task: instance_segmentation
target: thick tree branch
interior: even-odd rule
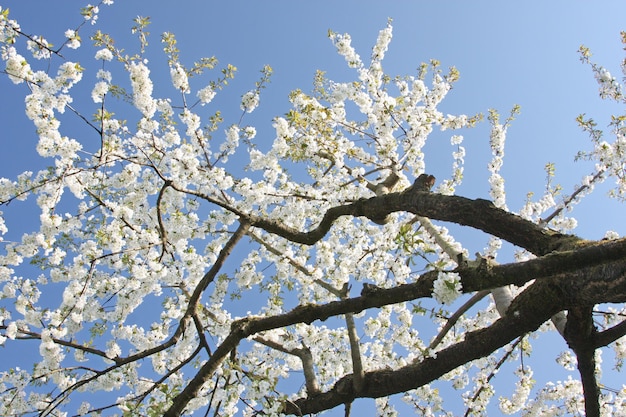
[[[558,270],[555,276],[537,274],[536,278],[540,278],[515,299],[509,308],[509,313],[488,328],[468,334],[460,349],[452,347],[436,353],[437,358],[429,358],[417,367],[417,371],[412,367],[395,371],[379,371],[365,374],[361,397],[379,397],[416,388],[437,378],[462,364],[486,355],[524,333],[534,330],[556,313],[580,304],[591,305],[602,302],[626,302],[626,261],[621,260],[603,264],[572,272],[568,274]],[[164,416],[179,416],[221,363],[243,338],[265,331],[288,326],[298,323],[309,323],[348,313],[356,313],[369,309],[431,296],[434,281],[439,271],[431,271],[422,275],[416,282],[387,289],[369,288],[359,297],[317,305],[301,305],[287,313],[268,317],[249,317],[234,322],[230,334],[201,368],[188,385],[174,400],[173,404]],[[353,400],[356,395],[353,384],[353,376],[349,375],[338,381],[334,389],[315,398],[314,409],[303,414],[324,410]],[[327,403],[317,399],[328,394],[338,404],[325,408],[315,408]],[[425,381],[418,385],[401,380],[408,375],[415,381]],[[493,266],[496,273],[508,265]],[[458,271],[463,276],[464,272],[473,268],[464,268]],[[536,259],[518,265],[541,261]],[[609,244],[619,247],[619,241]],[[297,413],[297,407],[289,412]],[[422,371],[423,366],[429,371]],[[516,279],[514,274],[510,279]],[[372,388],[372,384],[379,388]]]
[[[391,193],[329,208],[318,225],[314,229],[304,232],[283,225],[275,221],[261,218],[254,215],[246,216],[253,225],[297,243],[312,245],[323,238],[331,228],[334,221],[340,217],[346,215],[367,217],[371,219],[381,219],[393,212],[404,211],[432,219],[452,222],[478,229],[523,248],[539,256],[555,251],[570,249],[583,244],[584,240],[572,235],[565,235],[544,229],[537,225],[514,214],[495,207],[490,201],[479,199],[474,200],[458,196],[450,196],[424,191],[411,187],[402,193]]]
[[[626,300],[626,279],[623,274],[600,280],[605,282],[604,288],[600,289],[591,277],[586,284],[580,285],[568,275],[563,275],[546,280],[535,282],[514,300],[510,307],[510,313],[503,317],[487,328],[468,333],[464,341],[437,352],[436,357],[430,357],[418,363],[394,370],[385,369],[366,373],[364,387],[358,395],[352,388],[352,375],[348,375],[338,381],[332,389],[313,398],[304,398],[285,404],[285,412],[298,415],[320,412],[351,401],[358,397],[377,398],[410,390],[431,382],[459,366],[489,354],[508,343],[517,337],[535,330],[555,313],[594,297],[592,293],[608,289],[610,280],[618,281],[623,300]]]
[[[513,214],[497,208],[489,201],[442,195],[419,190],[424,188],[418,182],[403,193],[391,193],[328,209],[317,227],[307,232],[302,232],[274,221],[240,213],[242,224],[229,243],[235,242],[246,233],[249,226],[258,227],[296,243],[312,245],[324,237],[336,219],[343,215],[364,216],[373,219],[380,219],[395,211],[407,211],[417,215],[456,223],[473,227],[502,238],[540,256],[554,251],[571,249],[569,252],[547,256],[523,263],[494,266],[482,262],[478,268],[471,268],[464,265],[457,269],[461,277],[464,292],[496,288],[513,283],[519,285],[531,280],[566,272],[602,263],[601,259],[621,259],[626,251],[626,240],[585,248],[581,239],[575,236],[555,234]],[[165,416],[179,416],[227,356],[243,338],[264,331],[283,327],[297,323],[309,323],[342,314],[356,313],[368,309],[430,296],[437,271],[432,271],[423,275],[417,282],[388,289],[376,288],[363,293],[361,297],[332,302],[324,305],[302,305],[285,314],[263,318],[246,318],[233,323],[231,332],[185,388],[174,400]],[[577,293],[566,288],[553,288],[555,301],[550,304],[551,314],[538,322],[528,321],[536,327],[563,308],[551,311],[557,304],[564,305],[581,294],[587,295],[587,301],[598,297],[597,286],[592,282],[593,292],[583,291],[584,283],[573,280]],[[339,381],[335,389],[352,393],[352,398],[341,395],[343,404],[354,400],[355,384],[362,387],[362,396],[369,397],[367,373],[362,382],[353,380],[351,375]],[[602,281],[598,286],[610,286],[613,291],[615,300],[626,299],[626,286],[621,278],[620,283]],[[516,333],[506,340],[496,342],[492,350],[477,350],[475,355],[449,368],[446,372],[465,362],[488,354],[522,334]],[[204,290],[214,275],[210,270],[198,286],[195,296]],[[621,264],[606,272],[614,278],[616,274],[623,278],[625,266]],[[193,311],[194,301],[190,300],[188,313]],[[590,259],[585,249],[596,255]],[[512,316],[517,319],[521,313],[517,311]],[[226,256],[230,251],[225,246],[223,252]],[[546,295],[537,295],[546,302]],[[349,381],[349,387],[342,384]]]
[[[565,329],[565,337],[568,344],[572,349],[576,355],[578,368],[581,378],[585,402],[585,415],[588,417],[600,417],[600,405],[599,400],[600,392],[595,373],[595,341],[594,341],[596,330],[593,324],[592,311],[593,313],[593,306],[587,306],[571,308],[568,312],[568,317]]]
[[[530,280],[558,274],[573,272],[604,264],[620,263],[626,256],[626,239],[617,240],[597,243],[577,249],[552,253],[548,255],[523,262],[498,265],[494,265],[485,258],[479,268],[460,268],[456,271],[461,275],[464,292],[478,291],[513,284],[521,287]]]
[[[366,217],[375,220],[383,219],[391,213],[403,211],[436,220],[447,221],[474,228],[503,239],[515,245],[523,248],[538,256],[542,256],[551,252],[571,249],[589,243],[573,235],[566,235],[547,230],[536,224],[504,210],[497,208],[491,201],[480,199],[473,200],[464,197],[444,195],[428,192],[429,183],[425,186],[424,181],[435,177],[423,174],[418,177],[412,186],[402,192],[390,193],[329,208],[315,228],[304,232],[282,224],[278,221],[266,219],[250,213],[245,213],[230,205],[197,191],[191,190],[172,184],[172,188],[184,193],[196,196],[217,205],[250,222],[252,226],[258,227],[295,243],[313,245],[327,234],[335,220],[342,216]]]
[[[332,389],[313,398],[303,398],[285,404],[285,413],[289,414],[302,415],[324,411],[358,398],[377,398],[411,390],[431,382],[461,365],[489,354],[527,332],[535,330],[553,314],[562,309],[558,293],[546,290],[546,283],[534,283],[511,304],[517,314],[510,314],[500,319],[488,328],[468,333],[463,341],[437,352],[436,357],[429,357],[418,363],[406,366],[395,370],[385,369],[366,373],[363,390],[357,394],[352,387],[352,375],[348,375],[339,380]]]

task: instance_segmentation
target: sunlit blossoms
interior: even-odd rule
[[[75,49],[79,48],[81,44],[80,40],[80,36],[78,34],[75,30],[68,29],[65,33],[65,35],[68,39],[67,47],[68,46],[70,48]]]
[[[380,31],[375,45],[373,49],[372,55],[373,59],[378,60],[382,60],[387,50],[392,38],[392,28],[390,24],[386,28]]]
[[[288,97],[290,104],[263,125],[250,114],[259,107],[273,69],[265,65],[256,81],[229,83],[236,69],[213,58],[195,59],[178,50],[173,35],[163,36],[166,59],[154,58],[146,18],[136,17],[132,31],[140,46],[120,46],[102,32],[81,46],[87,24],[96,24],[104,1],[81,9],[84,20],[57,35],[63,42],[56,47],[41,35],[23,35],[19,25],[0,12],[0,41],[8,88],[24,89],[24,109],[45,167],[0,181],[0,325],[0,345],[33,360],[27,369],[5,360],[0,371],[0,415],[77,415],[122,413],[126,416],[208,414],[223,415],[312,415],[362,397],[374,398],[377,415],[400,416],[400,400],[420,415],[487,413],[499,407],[500,412],[538,414],[583,413],[584,398],[580,382],[565,376],[562,382],[540,384],[528,364],[533,331],[554,331],[552,306],[537,297],[524,301],[533,282],[558,281],[561,275],[507,274],[509,269],[525,272],[527,263],[496,259],[507,240],[527,250],[517,260],[553,260],[591,244],[621,245],[616,232],[606,232],[607,241],[591,242],[563,234],[577,223],[559,213],[546,221],[546,212],[573,205],[549,187],[540,198],[528,198],[518,214],[507,211],[503,170],[506,135],[517,106],[503,122],[496,111],[489,111],[490,134],[472,141],[492,156],[479,166],[490,175],[484,190],[493,201],[461,197],[466,161],[474,161],[467,131],[481,120],[481,115],[449,114],[439,108],[459,76],[433,59],[405,76],[387,75],[382,64],[393,36],[391,21],[380,31],[369,55],[357,53],[349,34],[328,33],[348,76],[334,82],[321,70],[314,76],[313,91],[294,90]],[[620,118],[613,125],[616,140],[598,135],[590,157],[602,171],[582,178],[580,196],[606,175],[620,178],[626,145]],[[626,413],[626,390],[618,387],[601,398],[602,407],[617,415]],[[605,329],[622,322],[623,308],[611,308],[591,325]],[[609,72],[593,67],[604,94],[616,96],[616,80]],[[574,373],[579,359],[570,350],[555,358],[562,371]],[[515,378],[503,396],[496,389],[495,374],[508,369]],[[623,336],[610,345],[618,365],[626,358]],[[466,238],[450,221],[482,231],[480,238]],[[457,403],[441,394],[458,390]],[[524,233],[509,235],[521,223]]]
[[[6,51],[4,59],[5,61],[5,69],[9,77],[14,84],[19,84],[29,79],[32,74],[31,68],[30,66],[23,56],[19,55],[13,47],[8,47]]]
[[[133,103],[143,114],[147,118],[151,118],[154,114],[156,110],[156,101],[152,97],[153,83],[149,77],[150,71],[144,63],[140,63],[132,62],[128,67],[133,89]]]
[[[213,99],[215,97],[216,93],[212,87],[208,86],[200,90],[198,90],[197,95],[198,98],[202,104],[203,105],[210,103]]]
[[[95,55],[95,59],[100,60],[108,61],[112,60],[113,56],[112,52],[108,49],[105,48],[98,50]]]
[[[599,66],[595,72],[595,76],[597,81],[599,85],[599,93],[602,98],[608,97],[618,99],[622,96],[622,90],[621,86],[608,70]]]
[[[81,13],[86,21],[91,23],[92,25],[96,24],[98,18],[98,14],[100,10],[98,5],[94,5],[88,4],[86,7],[82,8]],[[107,5],[112,4],[111,0],[106,0],[102,2]]]
[[[443,304],[450,304],[456,300],[461,294],[462,285],[461,287],[460,277],[457,273],[440,271],[433,285],[433,297],[439,302]]]
[[[522,409],[527,402],[532,389],[535,384],[533,378],[533,373],[531,369],[527,367],[516,370],[515,374],[519,379],[516,383],[515,390],[511,399],[500,397],[500,410],[504,413],[508,415],[518,412]]]
[[[259,93],[256,91],[249,91],[243,95],[241,102],[241,109],[250,114],[259,104]]]
[[[184,93],[189,93],[189,84],[187,75],[183,67],[179,63],[175,63],[170,69],[170,73],[174,87]]]
[[[110,88],[110,84],[112,79],[110,72],[102,70],[98,70],[97,78],[101,79],[102,81],[97,82],[94,87],[92,91],[92,100],[96,103],[100,103],[103,101],[104,97]]]
[[[224,155],[228,155],[232,154],[237,147],[239,143],[240,132],[240,128],[234,125],[227,129],[225,133],[226,139],[222,145],[220,146],[220,150]]]
[[[10,44],[15,38],[18,34],[20,27],[17,21],[8,18],[8,14],[7,9],[0,6],[0,42],[4,45],[5,43]],[[3,46],[2,51],[6,48]]]
[[[362,65],[360,57],[352,46],[351,43],[351,39],[350,35],[346,34],[337,34],[333,32],[329,32],[329,37],[337,49],[340,55],[342,55],[348,63],[350,67],[356,68]],[[383,43],[381,40],[381,53],[383,48]],[[390,38],[390,32],[388,38]]]
[[[27,41],[28,49],[32,54],[33,57],[37,59],[47,59],[51,57],[51,49],[52,45],[46,39],[41,36],[35,36]]]

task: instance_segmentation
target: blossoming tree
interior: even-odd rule
[[[71,92],[84,76],[81,64],[71,59],[73,50],[83,47],[84,23],[95,22],[102,4],[83,9],[83,24],[66,32],[67,41],[58,48],[21,28],[6,9],[0,11],[0,37],[4,74],[18,88],[26,87],[25,110],[38,132],[37,152],[50,161],[50,168],[0,180],[0,202],[7,213],[29,198],[40,208],[39,222],[18,241],[2,241],[0,261],[0,343],[7,347],[37,343],[40,350],[31,370],[21,369],[4,360],[0,377],[0,415],[66,415],[105,414],[177,416],[199,410],[214,410],[215,415],[309,414],[344,406],[347,414],[355,398],[375,398],[379,414],[393,415],[395,393],[422,415],[445,413],[446,404],[431,383],[445,380],[463,396],[467,413],[482,414],[495,394],[492,377],[507,362],[518,362],[515,393],[498,399],[501,412],[626,414],[626,388],[613,392],[600,389],[598,351],[612,349],[619,365],[625,356],[626,240],[609,233],[603,241],[589,241],[568,232],[576,225],[563,214],[600,182],[612,177],[615,197],[623,199],[626,191],[624,114],[613,117],[611,142],[604,138],[591,119],[579,117],[580,126],[590,133],[595,149],[581,156],[596,162],[596,170],[568,197],[556,202],[553,188],[515,213],[507,210],[501,169],[506,131],[517,109],[504,121],[494,110],[488,113],[491,201],[454,195],[463,178],[464,151],[461,131],[483,121],[481,116],[445,115],[437,109],[459,75],[455,69],[443,73],[435,60],[421,66],[417,74],[393,78],[385,74],[381,65],[393,32],[390,24],[380,32],[367,64],[351,46],[350,36],[329,32],[329,38],[355,74],[354,82],[334,82],[318,72],[312,93],[292,92],[292,109],[273,120],[274,140],[266,150],[255,141],[256,128],[246,124],[246,115],[256,109],[273,70],[265,66],[257,83],[242,96],[240,122],[225,127],[214,100],[234,75],[235,67],[225,65],[217,78],[209,71],[218,65],[216,58],[204,58],[187,67],[181,62],[174,34],[161,36],[172,82],[172,98],[154,98],[150,70],[144,58],[149,19],[137,18],[133,29],[142,44],[139,53],[130,56],[105,33],[95,32],[93,57],[102,64],[92,91],[92,108],[73,108]],[[579,370],[580,380],[536,388],[531,368],[521,359],[532,354],[532,333],[557,332],[572,349],[558,360]],[[452,130],[453,162],[449,178],[433,178],[424,162],[424,145],[435,130]],[[448,222],[480,230],[492,236],[483,252],[473,254],[443,226]],[[603,97],[624,103],[620,84],[605,69],[590,62],[590,51],[581,47],[581,59],[591,65]],[[63,112],[71,112],[97,136],[97,146],[72,136],[58,120]],[[516,262],[498,264],[498,251],[503,240],[518,247]],[[6,235],[14,226],[0,213],[0,232]],[[604,313],[598,321],[591,317],[600,307]]]

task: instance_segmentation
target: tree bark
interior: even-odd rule
[[[304,232],[252,215],[241,214],[241,221],[297,243],[312,245],[323,238],[337,218],[346,215],[380,219],[396,211],[405,211],[433,219],[453,222],[475,228],[508,241],[537,255],[537,259],[519,263],[492,265],[486,260],[478,266],[470,266],[464,263],[457,268],[464,292],[487,290],[510,284],[522,285],[532,280],[536,280],[511,303],[505,316],[487,328],[468,333],[463,341],[440,351],[420,362],[394,370],[388,369],[366,372],[359,384],[360,390],[356,392],[352,374],[344,376],[327,392],[285,403],[284,411],[289,414],[301,415],[323,411],[342,404],[348,404],[358,397],[377,398],[414,389],[433,381],[459,366],[490,354],[518,337],[535,330],[559,311],[601,303],[626,301],[626,239],[609,242],[587,242],[573,235],[566,235],[546,230],[531,222],[496,207],[489,201],[436,194],[414,188],[402,193],[391,193],[330,208],[326,212],[317,227]],[[422,275],[416,282],[385,289],[366,285],[361,296],[320,305],[302,305],[287,313],[269,317],[243,319],[233,323],[231,334],[223,342],[174,401],[165,416],[179,416],[188,403],[211,377],[219,365],[242,339],[264,331],[318,320],[431,296],[438,271],[431,271]],[[590,384],[590,396],[594,395]]]

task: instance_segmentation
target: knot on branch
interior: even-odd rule
[[[348,397],[353,398],[355,394],[354,385],[353,381],[354,377],[351,373],[343,377],[336,382],[332,390],[342,397]]]
[[[494,266],[495,265],[494,260],[492,256],[486,256],[484,257],[478,253],[477,252],[477,257],[476,261],[478,261],[478,266],[477,268],[479,273],[490,273]]]
[[[358,206],[357,212],[363,215],[375,223],[381,225],[387,224],[390,220],[388,213],[382,214],[377,213],[385,210],[385,208],[380,202],[375,199],[380,197],[373,197],[369,198],[361,198],[354,203]]]
[[[379,292],[383,289],[373,284],[365,283],[364,282],[361,292],[361,296],[365,297],[372,296]]]
[[[250,324],[253,319],[249,317],[246,317],[236,320],[231,323],[231,334],[237,334],[240,338],[247,337],[249,332],[249,328]]]
[[[416,192],[428,192],[431,190],[435,183],[436,178],[434,176],[427,174],[420,174],[415,180],[413,184],[408,188],[404,191],[405,193]]]
[[[477,204],[484,205],[484,208],[487,209],[495,209],[497,208],[494,203],[490,200],[479,198],[478,198],[475,200]]]

